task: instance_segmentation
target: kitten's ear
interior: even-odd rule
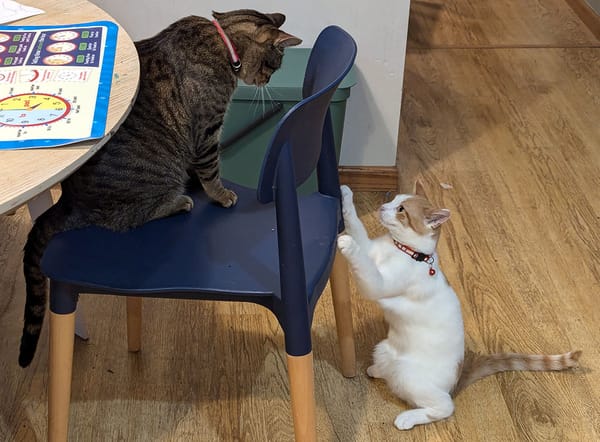
[[[286,18],[284,14],[278,13],[273,13],[271,14],[265,14],[272,22],[276,27],[280,27],[285,21]]]
[[[275,40],[274,45],[280,48],[285,48],[291,46],[295,46],[301,44],[302,40],[290,34],[288,34],[282,31],[279,31],[279,34]]]
[[[447,209],[436,209],[427,214],[425,218],[425,224],[429,227],[433,229],[437,228],[445,222],[450,218],[450,211]]]
[[[416,195],[426,198],[427,198],[424,187],[420,179],[417,179],[415,182],[413,194]]]

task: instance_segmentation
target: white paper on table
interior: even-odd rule
[[[40,9],[28,6],[26,6],[11,0],[0,0],[0,23],[7,23],[31,16],[41,14],[45,12]]]

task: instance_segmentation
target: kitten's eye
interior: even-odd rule
[[[404,212],[404,208],[403,206],[399,206],[397,209],[397,212],[400,213]]]

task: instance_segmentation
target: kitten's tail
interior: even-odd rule
[[[480,379],[493,374],[506,371],[558,371],[563,370],[577,366],[582,351],[578,350],[562,354],[556,355],[531,355],[511,353],[501,353],[489,355],[479,355],[469,352],[466,354],[461,374],[456,386],[453,391],[454,396],[461,390]]]
[[[47,298],[47,286],[46,277],[42,273],[40,266],[40,261],[48,243],[55,234],[72,227],[68,221],[69,214],[62,199],[37,218],[30,232],[24,249],[23,268],[26,286],[26,296],[24,316],[24,325],[20,348],[19,365],[24,368],[30,364],[34,356],[39,338],[45,314]]]

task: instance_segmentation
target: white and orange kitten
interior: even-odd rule
[[[398,414],[394,423],[396,427],[403,430],[449,417],[454,411],[453,396],[461,389],[481,378],[498,372],[510,370],[561,370],[575,366],[580,355],[579,351],[558,355],[495,354],[483,356],[469,353],[465,356],[463,323],[460,302],[438,266],[436,248],[440,233],[440,226],[450,218],[449,210],[436,208],[423,196],[422,189],[417,182],[415,195],[398,195],[392,201],[381,206],[379,213],[381,224],[389,231],[385,235],[371,240],[357,215],[352,199],[352,191],[346,186],[341,187],[343,211],[346,233],[338,238],[338,247],[349,263],[361,294],[371,300],[377,301],[382,308],[389,327],[388,337],[375,346],[373,355],[374,363],[366,370],[369,377],[385,379],[393,393],[416,408]]]

